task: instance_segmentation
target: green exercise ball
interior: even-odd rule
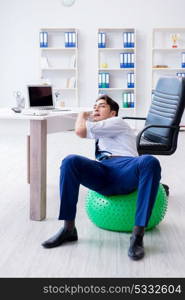
[[[137,191],[135,191],[129,194],[123,195],[105,196],[89,189],[86,200],[86,211],[91,221],[96,225],[101,228],[114,231],[118,231],[131,232],[133,228],[134,224],[136,207]],[[150,219],[146,230],[150,230],[161,222],[165,215],[167,209],[168,201],[164,187],[160,184],[157,195],[156,199]]]

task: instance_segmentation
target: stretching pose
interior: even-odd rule
[[[161,170],[159,161],[154,157],[150,155],[146,155],[138,156],[136,148],[136,138],[134,132],[124,120],[118,116],[119,105],[108,96],[103,95],[96,100],[92,113],[84,112],[79,113],[75,127],[75,132],[79,137],[84,138],[95,139],[96,148],[95,153],[96,160],[92,160],[85,157],[73,154],[69,155],[62,161],[60,177],[60,203],[59,220],[64,220],[64,226],[52,237],[41,245],[46,248],[51,248],[59,246],[66,242],[74,241],[78,240],[77,230],[75,226],[75,221],[79,191],[80,184],[97,192],[103,195],[108,195],[127,194],[138,188],[138,194],[135,217],[135,225],[130,240],[130,244],[128,252],[129,257],[135,260],[141,259],[144,255],[143,237],[145,228],[147,225],[150,217],[157,193],[161,176]]]

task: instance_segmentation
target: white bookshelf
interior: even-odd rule
[[[152,35],[152,91],[155,87],[159,77],[166,75],[167,76],[185,76],[185,67],[182,67],[182,52],[185,52],[185,28],[154,28]],[[176,35],[178,38],[176,42],[176,47],[171,47],[173,46],[172,35]],[[185,125],[185,115],[184,113],[181,121],[181,125]],[[160,65],[166,65],[166,67],[160,67]],[[155,68],[157,64],[159,67]]]
[[[154,28],[152,35],[152,89],[154,89],[160,76],[168,75],[166,76],[175,76],[179,73],[185,73],[185,68],[182,68],[182,52],[185,52],[185,28]],[[172,47],[173,45],[172,35],[177,37],[178,39],[175,45],[177,47]]]
[[[76,28],[41,28],[39,32],[47,32],[48,38],[48,43],[47,47],[40,47],[40,79],[42,84],[52,84],[55,96],[57,92],[59,97],[55,97],[58,106],[68,106],[75,107],[79,106],[78,93],[78,44],[77,37],[78,33]],[[65,47],[65,32],[74,32],[76,37],[76,47]]]
[[[136,47],[136,32],[134,28],[99,28],[97,36],[98,58],[98,68],[97,72],[98,80],[98,84],[97,93],[99,97],[102,94],[106,94],[119,103],[120,109],[120,115],[124,115],[131,116],[135,115],[136,109]],[[134,58],[134,67],[128,68],[120,67],[120,53],[132,53]],[[134,47],[124,48],[123,33],[127,33],[125,32],[133,33],[134,37]],[[122,103],[124,99],[123,93],[133,93],[134,97],[134,103],[133,107],[123,107],[126,105]],[[109,87],[101,87],[99,83],[99,73],[109,73]],[[134,87],[131,88],[127,86],[127,77],[128,73],[134,73]],[[98,44],[99,40],[99,33],[105,33],[105,48],[100,48]]]

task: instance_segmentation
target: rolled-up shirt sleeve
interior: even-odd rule
[[[100,121],[94,122],[86,121],[86,125],[87,133],[86,138],[93,139],[95,139],[107,137],[112,137],[121,132],[123,132],[126,127],[125,121],[118,117],[113,117]]]

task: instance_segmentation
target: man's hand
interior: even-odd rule
[[[81,112],[80,114],[79,112],[79,116],[81,113],[81,117],[85,119],[86,120],[90,118],[92,114],[92,112]]]
[[[86,124],[86,120],[89,119],[89,118],[92,114],[92,112],[80,112],[78,115],[75,125],[75,133],[82,138],[85,138],[87,134]]]

